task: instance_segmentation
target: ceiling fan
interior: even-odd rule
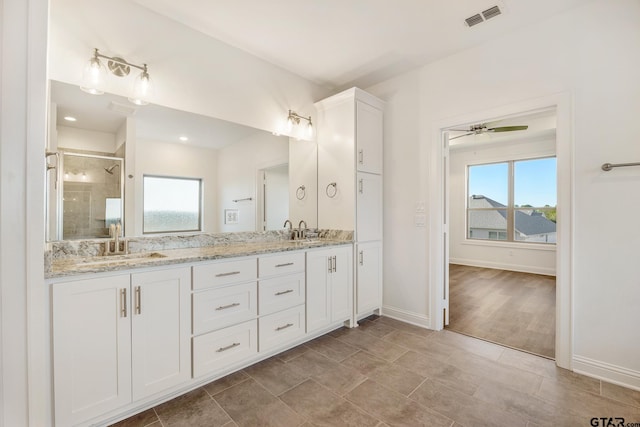
[[[482,124],[478,124],[472,125],[467,129],[450,129],[450,131],[454,131],[467,132],[467,133],[448,138],[450,140],[470,135],[477,135],[487,133],[491,133],[506,132],[526,130],[528,129],[528,125],[512,126],[503,126],[488,128],[486,123]]]

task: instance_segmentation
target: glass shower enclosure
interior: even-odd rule
[[[124,158],[69,152],[61,152],[58,179],[59,185],[57,191],[57,239],[67,240],[99,238],[109,237],[109,228],[111,224],[123,223],[123,204]]]

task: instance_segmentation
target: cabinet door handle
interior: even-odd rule
[[[217,352],[223,352],[238,346],[241,344],[237,342],[235,342],[229,345],[224,347],[220,347],[220,348],[215,351]]]
[[[359,182],[359,193],[362,194],[363,194],[363,179],[360,179]]]
[[[328,271],[330,274],[333,270],[333,264],[332,266],[333,259],[332,257],[328,257]]]
[[[214,309],[217,311],[222,310],[224,310],[230,308],[235,307],[240,305],[240,303],[235,302],[224,306],[220,306]]]
[[[358,161],[361,166],[364,162],[364,156],[363,149],[360,149],[358,153]]]
[[[232,271],[234,272],[220,273],[215,275],[215,277],[222,277],[234,275],[240,274],[240,271]]]
[[[275,266],[276,268],[288,266],[294,265],[294,263],[292,262],[287,262],[289,263],[278,264]]]
[[[126,294],[127,292],[126,288],[124,288],[120,290],[120,303],[121,307],[120,311],[121,313],[121,317],[127,317],[127,298]]]
[[[135,290],[135,310],[136,314],[141,314],[141,287],[136,285]]]
[[[361,266],[364,265],[364,260],[363,251],[360,251],[359,254],[359,263]]]
[[[336,272],[337,270],[337,261],[336,256],[331,257],[333,258],[333,272]]]
[[[293,326],[292,322],[287,324],[282,326],[276,327],[275,331],[280,331],[288,328]]]
[[[293,289],[289,289],[285,291],[276,292],[275,295],[278,296],[286,294],[293,292]]]

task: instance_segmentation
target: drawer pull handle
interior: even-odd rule
[[[293,292],[293,289],[289,289],[285,291],[281,291],[274,294],[277,296],[278,296]]]
[[[234,275],[240,274],[240,271],[232,271],[234,272],[220,273],[215,275],[215,277],[222,277]]]
[[[281,264],[277,264],[275,267],[277,268],[282,267],[294,265],[294,263],[293,262],[289,262],[287,263]]]
[[[234,307],[238,306],[241,304],[236,302],[236,303],[229,304],[224,306],[220,306],[215,309],[215,310],[220,311],[218,310],[223,310]]]
[[[288,328],[294,326],[292,323],[289,323],[283,326],[280,326],[275,329],[276,331],[280,331]]]
[[[216,352],[223,352],[238,346],[241,344],[239,343],[235,342],[229,345],[224,347],[220,347]]]

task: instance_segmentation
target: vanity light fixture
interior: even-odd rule
[[[308,137],[312,137],[314,133],[314,130],[312,122],[311,116],[305,117],[299,115],[291,110],[288,110],[287,127],[288,131],[292,131],[294,124],[296,125],[300,124],[300,120],[305,120],[308,122],[306,128],[306,132]]]
[[[107,67],[114,76],[123,77],[129,75],[132,67],[139,69],[142,72],[135,78],[132,95],[127,99],[131,102],[137,105],[144,105],[148,104],[148,100],[153,94],[153,86],[149,76],[147,64],[137,65],[118,57],[111,57],[101,54],[97,48],[94,48],[93,55],[85,66],[81,88],[84,91],[91,94],[100,95],[104,93],[104,87],[106,82]],[[106,69],[100,58],[105,59],[107,64]]]

